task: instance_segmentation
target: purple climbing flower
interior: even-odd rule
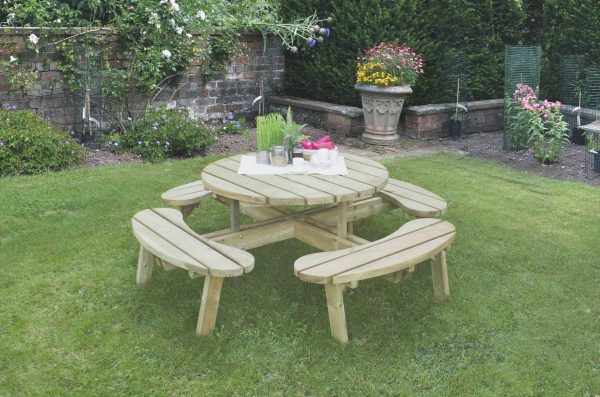
[[[230,120],[234,120],[234,116],[232,112],[229,112],[227,116],[228,119]]]
[[[325,37],[329,37],[331,32],[330,28],[325,28],[326,31],[325,36]]]
[[[237,128],[241,128],[241,125],[238,121],[237,124]]]
[[[317,45],[317,41],[316,39],[312,39],[308,44],[309,48],[310,46],[311,48],[316,46]]]

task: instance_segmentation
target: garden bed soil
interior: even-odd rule
[[[460,140],[454,140],[447,138],[441,138],[425,141],[402,137],[399,142],[391,146],[377,146],[364,143],[358,138],[352,138],[332,136],[332,140],[336,142],[341,150],[369,158],[380,159],[402,156],[408,156],[445,151],[455,153],[493,162],[503,166],[525,171],[532,174],[556,179],[583,182],[595,186],[600,186],[600,174],[585,169],[585,146],[570,144],[565,147],[563,159],[555,164],[543,165],[536,161],[531,151],[525,150],[509,152],[502,150],[503,132],[465,134]],[[251,129],[251,138],[247,139],[240,135],[219,135],[215,143],[207,150],[205,154],[237,153],[255,150],[255,130]],[[91,149],[84,165],[89,167],[142,161],[135,155],[124,153],[111,153],[102,149]],[[314,140],[318,139],[327,134],[322,130],[308,127],[303,131]]]

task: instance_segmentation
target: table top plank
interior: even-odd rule
[[[259,204],[267,204],[267,198],[263,195],[258,193],[241,187],[233,183],[228,181],[203,172],[202,175],[202,180],[206,188],[215,193],[220,194],[230,199]],[[226,192],[226,194],[220,193],[222,192]]]
[[[364,198],[373,196],[377,191],[376,187],[354,179],[343,176],[312,175],[313,177],[324,180],[331,183],[353,190],[357,192],[359,198]]]
[[[278,175],[245,175],[249,178],[283,189],[293,194],[303,197],[305,201],[304,204],[309,205],[331,204],[335,202],[335,197],[331,195],[304,185],[300,185],[287,179],[283,178]],[[232,171],[237,171],[239,169],[240,163],[232,158],[219,160],[219,165],[227,168]]]
[[[212,164],[211,164],[204,169],[203,174],[209,174],[215,176],[251,191],[264,195],[267,199],[267,203],[274,205],[304,205],[306,200],[302,197],[266,183],[261,182],[245,175],[241,175],[236,172],[223,167],[217,162]],[[229,197],[227,195],[220,192],[215,192],[226,197]]]
[[[373,164],[376,164],[381,167],[368,165],[361,162],[356,162],[356,156],[344,156],[346,161],[346,165],[349,170],[353,170],[360,171],[367,174],[387,179],[388,175],[387,169],[383,168],[380,164],[373,162]]]
[[[334,196],[337,202],[356,200],[359,196],[358,192],[330,182],[308,175],[298,175],[286,174],[281,176],[298,184],[322,191],[325,194]]]
[[[372,167],[378,168],[387,172],[387,169],[380,163],[374,161],[367,158],[355,155],[349,154],[341,154],[341,155],[350,160],[367,166]]]
[[[219,160],[207,166],[202,173],[202,180],[206,188],[216,194],[226,198],[247,202],[272,205],[312,205],[345,202],[373,196],[387,184],[388,173],[384,166],[369,159],[363,159],[356,156],[340,153],[345,158],[348,171],[348,175],[326,176],[313,174],[309,175],[286,174],[280,175],[241,175],[237,173],[241,159],[241,155],[237,155],[224,159]]]
[[[387,181],[383,178],[379,176],[373,175],[368,174],[361,171],[352,169],[348,169],[348,174],[344,177],[357,181],[365,183],[374,187],[378,191],[382,189],[386,185]]]

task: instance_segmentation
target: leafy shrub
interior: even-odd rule
[[[511,135],[513,148],[523,148],[527,143],[531,143],[531,147],[535,152],[535,158],[542,163],[552,163],[561,159],[564,144],[569,142],[567,125],[563,120],[560,110],[560,102],[539,101],[537,94],[530,86],[518,84],[513,94],[513,98],[509,107],[511,116],[508,130]]]
[[[286,58],[286,69],[285,88],[290,94],[337,103],[360,106],[360,96],[354,89],[357,58],[361,56],[361,51],[383,41],[396,41],[408,43],[424,59],[424,73],[413,88],[414,92],[408,99],[413,104],[448,102],[453,100],[451,93],[447,96],[441,88],[448,77],[448,72],[444,67],[444,56],[452,49],[465,51],[469,80],[467,97],[471,100],[480,99],[499,98],[503,96],[504,58],[504,45],[509,44],[520,44],[523,40],[527,10],[525,2],[510,0],[484,1],[433,1],[411,0],[398,1],[380,0],[366,1],[344,0],[325,1],[319,0],[289,0],[281,10],[288,19],[319,9],[319,13],[333,17],[331,39],[312,52],[289,54]]]
[[[83,159],[84,149],[75,143],[69,136],[34,113],[26,111],[11,111],[0,109],[0,176],[24,174],[34,174],[49,171],[57,171],[80,163]]]
[[[233,113],[229,112],[227,116],[222,120],[223,124],[218,131],[219,134],[228,134],[232,135],[245,134],[247,130],[245,127],[245,118],[236,119]]]
[[[199,151],[204,150],[214,142],[215,132],[204,126],[199,122],[190,118],[188,109],[167,109],[164,105],[156,110],[148,111],[143,119],[133,121],[123,133],[110,135],[105,140],[106,146],[114,151],[126,151],[137,154],[150,161],[157,161],[169,157],[176,156],[189,157]]]

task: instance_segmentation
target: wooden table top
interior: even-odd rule
[[[388,177],[388,171],[384,166],[372,160],[348,154],[340,153],[345,159],[348,172],[347,176],[301,175],[241,175],[237,173],[240,164],[241,154],[219,160],[205,167],[201,176],[204,186],[215,194],[231,199],[251,203],[277,205],[308,205],[327,204],[352,201],[361,198],[371,197],[386,185]]]

